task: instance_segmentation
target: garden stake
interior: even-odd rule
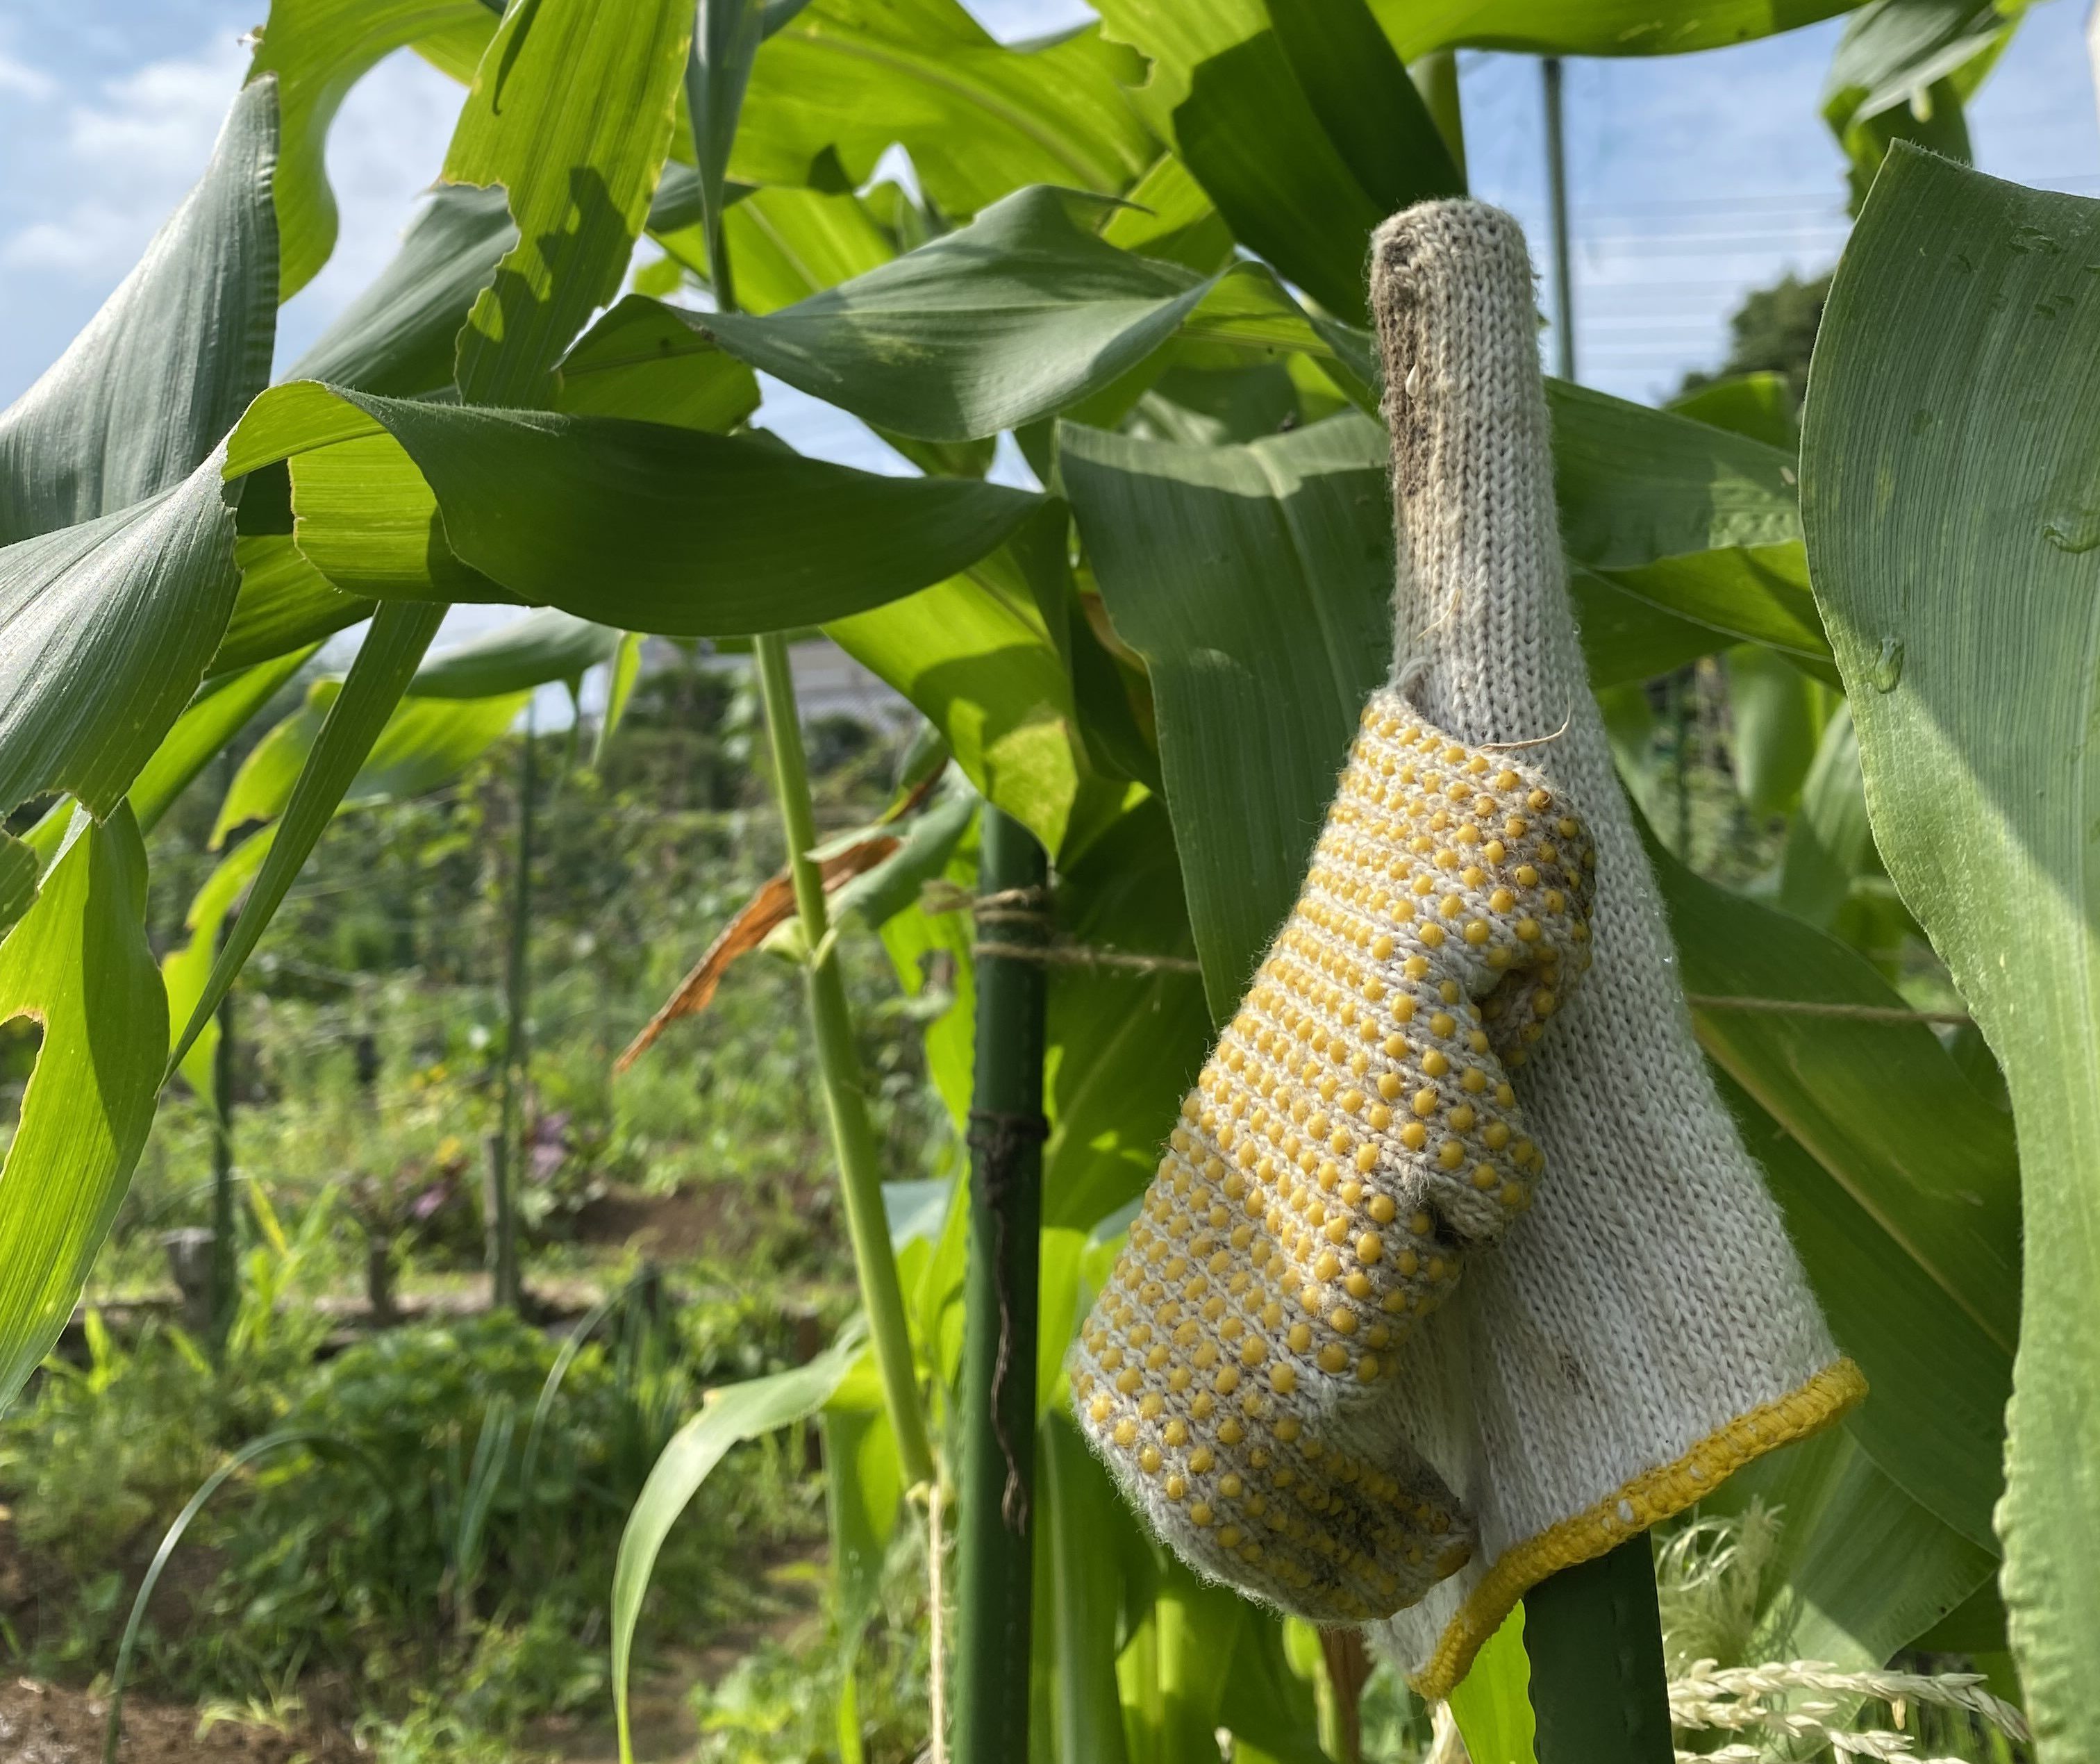
[[[960,1764],[1000,1764],[1028,1758],[1039,1228],[1047,972],[1030,955],[1048,940],[1045,853],[1031,833],[1002,810],[987,805],[982,819],[980,895],[1030,906],[1000,914],[999,937],[1012,955],[977,946],[974,1084],[969,1120],[970,1205],[962,1378],[955,1755]]]
[[[1370,276],[1392,447],[1396,552],[1393,673],[1365,706],[1302,892],[1202,1071],[1070,1363],[1079,1424],[1133,1505],[1191,1566],[1316,1624],[1366,1623],[1425,1698],[1446,1698],[1520,1598],[1534,1634],[1540,1764],[1661,1764],[1671,1749],[1648,1529],[1711,1493],[1735,1468],[1832,1422],[1864,1394],[1864,1379],[1835,1349],[1774,1205],[1694,1041],[1661,906],[1589,686],[1567,594],[1530,260],[1514,221],[1466,201],[1421,204],[1374,236]]]
[[[528,703],[521,752],[514,873],[507,926],[505,1054],[502,1075],[498,1133],[491,1141],[491,1209],[488,1252],[493,1304],[500,1308],[517,1309],[521,1298],[517,1241],[515,1172],[523,1161],[518,1119],[529,1057],[531,879],[536,774],[534,710]]]
[[[935,1471],[919,1401],[912,1351],[881,1190],[879,1153],[871,1125],[843,979],[834,949],[827,946],[828,911],[818,864],[810,855],[818,840],[792,669],[784,641],[779,633],[764,633],[753,641],[791,875],[805,947],[814,954],[805,963],[805,983],[827,1109],[858,1280],[885,1399],[907,1486],[934,1481]]]

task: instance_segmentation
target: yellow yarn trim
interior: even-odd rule
[[[1677,1514],[1713,1491],[1725,1478],[1763,1453],[1805,1438],[1837,1419],[1867,1395],[1867,1382],[1853,1361],[1840,1358],[1792,1392],[1758,1407],[1716,1430],[1675,1462],[1644,1472],[1602,1502],[1505,1552],[1466,1598],[1423,1672],[1409,1682],[1425,1700],[1446,1698],[1465,1677],[1478,1650],[1493,1635],[1527,1590],[1555,1572],[1599,1556],[1626,1539]]]

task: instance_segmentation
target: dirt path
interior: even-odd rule
[[[301,1754],[319,1764],[346,1764],[359,1755],[347,1735],[303,1732],[285,1734],[222,1722],[199,1738],[197,1711],[188,1705],[165,1705],[127,1697],[119,1764],[216,1764],[229,1759],[240,1764],[288,1764]],[[99,1764],[108,1707],[104,1697],[21,1677],[0,1679],[0,1758],[7,1764]]]

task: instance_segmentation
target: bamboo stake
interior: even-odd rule
[[[1001,942],[1021,946],[1014,955],[977,948],[975,1068],[970,1123],[970,1220],[960,1412],[963,1437],[960,1495],[960,1598],[955,1727],[958,1764],[1002,1764],[1030,1756],[1031,1585],[1040,1202],[1047,969],[1030,955],[1048,939],[1048,915],[1039,910],[1001,916]],[[1048,865],[1043,849],[1023,826],[995,807],[986,806],[982,819],[980,895],[1037,902],[1044,899]]]

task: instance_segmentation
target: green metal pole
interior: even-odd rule
[[[1560,57],[1548,56],[1542,62],[1552,249],[1555,270],[1555,333],[1557,374],[1561,379],[1573,382],[1577,375],[1562,91],[1563,65]]]
[[[1529,1658],[1538,1764],[1670,1764],[1674,1757],[1659,1612],[1649,1540],[1642,1533],[1599,1557],[1553,1575],[1524,1595],[1524,1640]]]
[[[908,1486],[934,1482],[935,1471],[918,1396],[910,1338],[881,1191],[879,1152],[867,1109],[864,1085],[836,950],[828,943],[828,911],[819,866],[810,855],[818,841],[792,670],[784,640],[776,633],[753,639],[792,884],[806,947],[812,954],[805,968],[807,994],[834,1151],[840,1169],[849,1236],[885,1397]]]
[[[1031,1584],[1040,1206],[1046,971],[1039,959],[981,953],[977,959],[974,1083],[970,1120],[970,1216],[960,1415],[962,1430],[955,1754],[960,1764],[1024,1764],[1030,1755]],[[1012,904],[993,919],[999,943],[1019,946],[1045,942],[1046,855],[1031,833],[1004,812],[987,805],[982,815],[979,895]]]
[[[521,754],[514,871],[509,915],[505,976],[506,1031],[499,1133],[492,1162],[492,1210],[489,1249],[493,1302],[498,1308],[516,1309],[521,1301],[515,1200],[515,1171],[521,1162],[520,1116],[530,1056],[530,931],[534,801],[536,785],[536,739],[533,708],[528,705]]]

